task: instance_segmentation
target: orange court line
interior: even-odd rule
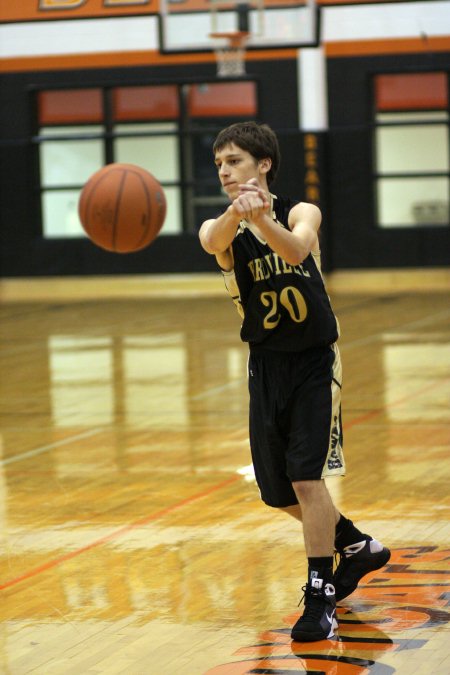
[[[147,524],[218,491],[242,478],[238,473],[230,478],[203,491],[160,510],[150,515],[126,525],[86,545],[32,569],[15,578],[0,584],[0,590],[4,590],[38,575],[103,544],[112,541],[133,530]],[[344,424],[344,430],[364,422],[384,412],[383,408],[377,408],[353,419],[348,424]],[[392,408],[435,387],[437,380],[429,385],[398,400],[391,404]]]
[[[343,426],[344,430],[356,425],[363,423],[372,418],[384,412],[385,408],[376,408],[352,420],[348,423],[344,423]],[[395,407],[402,404],[406,401],[430,390],[431,389],[435,388],[436,384],[441,382],[440,378],[439,380],[434,381],[426,386],[417,391],[411,393],[391,403],[390,407]],[[445,383],[448,380],[444,380]]]
[[[83,553],[93,549],[103,544],[116,539],[121,536],[173,512],[187,505],[206,497],[215,492],[237,481],[241,476],[237,474],[199,493],[195,494],[158,511],[150,515],[128,524],[86,545],[59,557],[49,561],[20,575],[17,577],[0,584],[0,590],[4,590],[21,582],[29,579],[41,573],[49,570]]]

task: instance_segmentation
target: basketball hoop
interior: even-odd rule
[[[216,73],[218,77],[236,77],[245,75],[245,48],[246,42],[250,35],[249,31],[235,31],[231,32],[216,32],[210,33],[209,37],[214,41],[214,50],[216,57],[217,70]]]

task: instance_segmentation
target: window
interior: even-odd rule
[[[38,94],[39,151],[43,235],[48,238],[75,237],[86,236],[78,218],[78,200],[81,189],[90,176],[106,163],[119,162],[138,164],[158,177],[165,190],[168,206],[164,234],[172,234],[182,231],[182,218],[180,202],[180,177],[178,143],[179,130],[178,126],[179,110],[178,94],[176,85],[160,86],[120,87],[109,89],[83,89],[43,91]]]
[[[213,161],[212,148],[216,135],[221,129],[234,122],[258,118],[258,95],[256,83],[251,81],[234,81],[232,82],[218,82],[188,85],[183,85],[183,94],[185,98],[191,133],[185,140],[184,147],[185,155],[191,158],[192,171],[188,177],[191,186],[187,191],[187,202],[190,206],[192,217],[198,225],[213,214],[218,214],[229,201],[219,184],[216,168]]]
[[[376,167],[375,186],[377,209],[377,223],[380,228],[443,226],[449,226],[450,165],[449,148],[449,112],[448,79],[445,73],[410,73],[390,75],[379,75],[375,77],[375,124],[374,151]]]
[[[44,237],[58,237],[83,236],[84,233],[79,222],[77,210],[78,198],[81,187],[90,175],[103,166],[102,117],[102,93],[98,88],[69,90],[43,91],[38,94],[39,135],[41,139],[39,158],[40,164],[43,228]]]
[[[175,234],[182,231],[181,178],[179,143],[179,129],[180,107],[177,85],[121,87],[114,88],[112,94],[113,138],[113,154],[116,162],[136,164],[155,175],[164,187],[167,201],[167,214],[164,226],[164,234]]]
[[[105,164],[115,162],[137,164],[154,174],[162,184],[167,197],[167,215],[162,234],[175,234],[185,231],[194,231],[203,218],[201,210],[204,205],[210,209],[211,177],[214,181],[214,204],[223,201],[212,158],[211,147],[216,131],[237,120],[257,117],[257,100],[256,83],[247,81],[229,83],[209,83],[194,85],[179,84],[99,87],[40,91],[37,97],[38,134],[34,139],[39,149],[42,226],[43,236],[47,238],[65,238],[86,236],[78,219],[78,200],[81,189],[90,176]],[[207,147],[207,152],[198,152],[198,148]]]

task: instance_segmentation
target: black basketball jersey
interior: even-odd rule
[[[233,299],[243,320],[241,328],[241,339],[249,344],[252,351],[260,348],[279,351],[302,351],[312,347],[331,344],[337,340],[339,332],[338,324],[325,289],[320,266],[320,256],[310,253],[300,265],[290,266],[262,240],[251,231],[245,221],[241,221],[232,244],[234,268],[231,272],[223,272],[226,287]],[[297,202],[272,195],[272,217],[282,227],[288,228],[288,213]]]

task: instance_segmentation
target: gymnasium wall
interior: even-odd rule
[[[345,57],[328,59],[328,78],[330,106],[330,126],[328,134],[328,153],[327,162],[329,211],[331,215],[330,247],[333,258],[329,263],[331,268],[383,268],[447,266],[450,262],[450,232],[448,222],[448,205],[444,224],[438,225],[427,222],[420,226],[376,227],[374,219],[377,209],[373,165],[375,153],[372,111],[374,107],[372,82],[380,73],[393,75],[428,74],[432,62],[432,72],[439,71],[445,72],[447,82],[450,69],[450,54],[446,53],[423,57],[413,53],[408,54],[369,56],[359,58]],[[419,133],[422,127],[418,125],[413,127],[418,137],[413,140],[417,153],[421,150]],[[401,202],[403,194],[399,191],[394,194],[394,199]],[[438,147],[428,149],[428,154],[438,155]],[[449,175],[447,166],[445,176],[447,188]],[[426,99],[429,92],[422,92],[422,98]],[[411,176],[415,171],[415,166],[411,165]],[[355,97],[355,91],[362,93]],[[448,138],[448,128],[444,138]]]
[[[382,73],[440,72],[450,74],[450,7],[448,2],[347,3],[322,1],[323,54],[326,61],[329,129],[300,129],[299,77],[302,57],[294,48],[248,53],[246,78],[258,87],[258,118],[271,124],[279,132],[284,164],[276,187],[301,199],[317,193],[324,212],[323,244],[326,268],[438,266],[450,263],[449,226],[438,226],[381,229],[374,226],[375,206],[373,164],[373,78]],[[44,89],[214,82],[216,67],[213,53],[181,55],[159,53],[158,3],[154,1],[74,0],[24,0],[1,8],[0,41],[0,246],[0,275],[11,276],[185,272],[208,271],[215,269],[212,259],[201,251],[195,232],[186,232],[160,237],[148,250],[126,257],[101,251],[82,238],[63,239],[43,237],[39,176],[40,164],[38,145],[32,140],[36,133],[36,92]]]

